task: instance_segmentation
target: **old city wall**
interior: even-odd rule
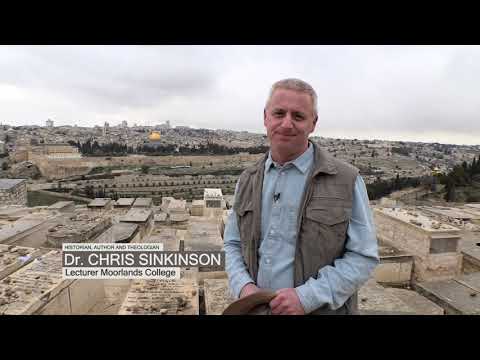
[[[30,157],[30,161],[32,161],[39,169],[43,177],[52,180],[60,179],[71,176],[88,174],[93,167],[90,162],[83,159],[54,159],[48,158],[42,155],[36,155],[32,154]]]
[[[249,162],[253,162],[260,158],[263,154],[232,155],[210,156],[143,156],[139,155],[122,157],[113,157],[109,158],[103,157],[72,159],[56,159],[48,158],[43,155],[38,155],[31,153],[29,158],[39,169],[42,175],[48,179],[59,179],[71,176],[82,175],[86,175],[95,167],[122,166],[160,165],[169,166],[198,166],[210,164],[231,164]]]
[[[113,157],[108,159],[104,157],[95,158],[95,160],[90,160],[94,166],[104,166],[141,165],[159,165],[172,166],[176,165],[181,166],[188,166],[191,162],[193,166],[209,164],[210,162],[213,164],[234,163],[255,161],[260,158],[263,154],[237,154],[235,155],[221,155],[211,156],[207,155],[191,156],[147,156],[139,155],[123,157]]]

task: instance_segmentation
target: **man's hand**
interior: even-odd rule
[[[269,304],[273,315],[305,315],[304,309],[296,292],[294,288],[284,288],[276,291],[277,295]]]
[[[256,292],[260,291],[260,290],[256,285],[252,283],[247,283],[242,289],[240,293],[239,298],[242,298],[252,294]]]

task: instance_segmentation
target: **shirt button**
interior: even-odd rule
[[[271,230],[270,233],[272,235],[276,232],[273,230]]]
[[[270,258],[267,258],[266,260],[266,264],[270,264],[271,260],[270,262]]]

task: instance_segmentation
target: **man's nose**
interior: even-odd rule
[[[291,128],[293,127],[292,118],[290,113],[287,113],[284,117],[284,118],[281,125],[284,128]]]

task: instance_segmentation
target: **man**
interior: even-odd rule
[[[367,280],[378,263],[378,250],[374,226],[365,185],[356,168],[331,156],[308,139],[317,124],[317,95],[310,85],[298,79],[285,79],[274,84],[264,110],[264,122],[271,149],[261,160],[241,174],[235,190],[235,203],[224,232],[224,246],[226,254],[226,269],[232,291],[237,298],[245,297],[262,289],[276,290],[276,297],[269,303],[272,314],[357,314],[357,290]]]

